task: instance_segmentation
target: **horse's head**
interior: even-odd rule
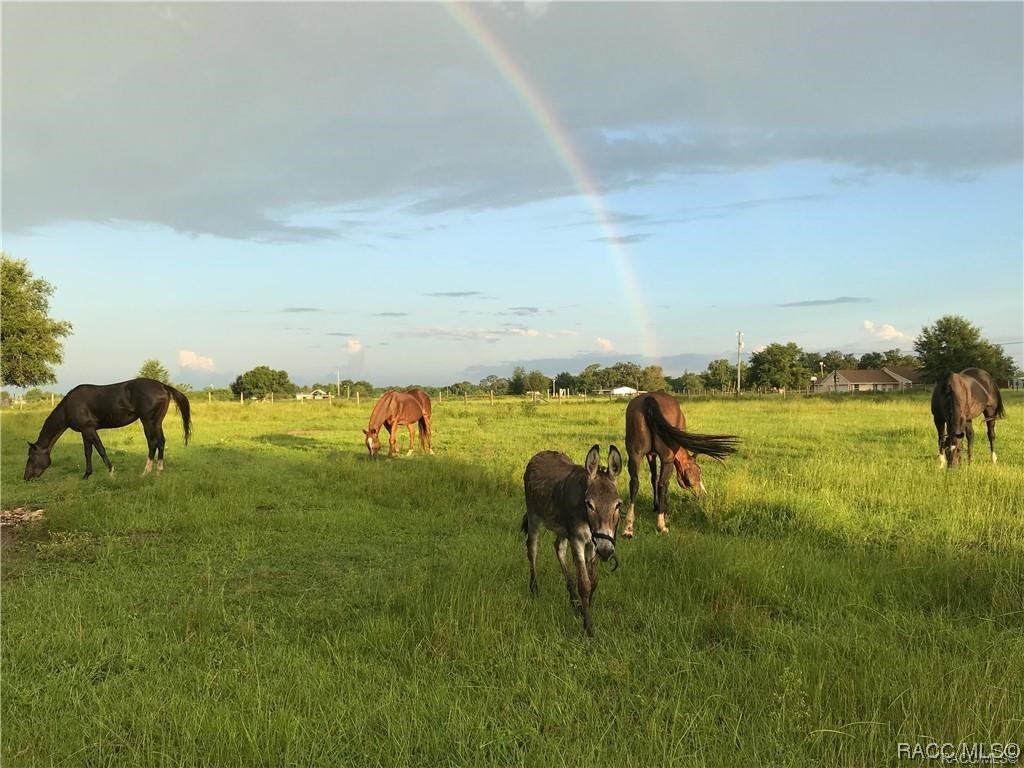
[[[362,430],[365,437],[365,444],[368,449],[371,458],[377,458],[381,445],[379,438],[379,428],[375,430]]]
[[[959,437],[951,434],[946,437],[944,448],[945,466],[950,469],[954,468],[959,464],[960,444]]]
[[[39,476],[51,465],[50,450],[46,448],[42,448],[31,442],[28,445],[28,458],[23,479],[27,481]]]
[[[673,457],[673,461],[676,469],[676,478],[680,487],[691,490],[697,497],[704,496],[706,490],[701,478],[701,471],[699,466],[685,448],[679,448]]]
[[[621,502],[616,484],[616,479],[622,469],[622,459],[618,450],[613,444],[609,449],[607,469],[603,469],[599,467],[600,453],[600,446],[594,445],[587,454],[585,465],[588,475],[588,480],[584,500],[592,541],[599,556],[603,562],[615,557],[615,543],[617,528],[619,523]]]

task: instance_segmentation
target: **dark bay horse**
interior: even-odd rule
[[[990,374],[980,368],[967,368],[960,372],[947,374],[936,383],[932,394],[931,409],[937,433],[940,466],[955,467],[959,462],[959,442],[966,434],[967,440],[967,459],[971,462],[974,437],[972,421],[980,415],[984,416],[986,424],[992,463],[996,463],[997,457],[994,449],[995,439],[995,419],[1005,417],[1005,412],[999,388]]]
[[[425,453],[433,454],[431,439],[431,402],[429,397],[422,389],[412,389],[406,392],[392,390],[385,393],[378,399],[371,413],[367,430],[363,430],[366,445],[372,458],[376,458],[380,450],[379,430],[383,426],[389,434],[389,457],[398,454],[397,443],[398,426],[407,425],[409,437],[409,454],[413,452],[413,423],[418,426],[421,449]]]
[[[158,457],[158,472],[163,470],[165,440],[162,423],[172,398],[181,414],[186,445],[191,435],[190,405],[186,396],[175,388],[152,379],[138,378],[133,380],[107,385],[80,385],[71,390],[46,418],[36,442],[29,444],[28,459],[24,476],[26,481],[39,476],[51,465],[50,452],[57,440],[68,428],[81,433],[84,445],[86,469],[83,479],[92,475],[92,451],[95,446],[109,472],[114,470],[96,430],[126,426],[137,420],[141,420],[148,445],[148,456],[143,475],[151,470],[154,457]]]
[[[585,632],[592,637],[591,599],[597,585],[597,558],[614,561],[613,571],[619,564],[615,556],[615,538],[620,516],[621,501],[616,486],[616,480],[622,469],[621,455],[613,444],[609,449],[607,470],[599,467],[600,445],[594,445],[587,454],[584,466],[577,465],[565,454],[553,451],[540,451],[528,462],[524,476],[526,508],[521,528],[525,534],[530,571],[530,591],[537,595],[536,560],[538,539],[542,525],[555,533],[555,551],[563,573],[571,602],[582,614]],[[571,547],[577,576],[574,582],[566,560],[566,550]]]
[[[626,446],[630,479],[630,503],[623,535],[632,538],[635,513],[635,500],[640,484],[638,476],[641,459],[646,459],[649,466],[658,532],[667,532],[667,494],[673,467],[680,487],[688,488],[699,497],[705,493],[699,466],[694,457],[702,453],[720,461],[737,450],[738,437],[729,435],[706,435],[687,432],[685,418],[675,398],[663,391],[636,396],[628,404],[626,410]]]

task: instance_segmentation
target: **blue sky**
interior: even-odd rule
[[[623,359],[662,363],[671,375],[735,353],[735,332],[743,329],[747,353],[767,343],[794,341],[810,351],[910,349],[921,327],[950,312],[965,315],[1021,362],[1024,316],[1021,4],[863,4],[478,4],[455,11],[437,4],[4,5],[3,11],[3,249],[56,286],[51,314],[73,323],[58,386],[129,379],[147,357],[160,358],[179,382],[223,384],[257,364],[287,369],[296,382],[364,377],[377,384],[442,384],[508,372],[518,364],[552,373]],[[547,126],[463,19],[470,12],[549,109]],[[559,151],[558,139],[575,152],[595,194]]]

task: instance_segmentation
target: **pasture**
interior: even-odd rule
[[[83,480],[82,440],[69,431],[53,450],[53,464],[40,480],[22,483],[27,440],[34,440],[47,411],[3,413],[3,507],[45,507],[45,518],[6,538],[2,563],[2,762],[4,766],[513,766],[517,765],[864,766],[895,764],[897,742],[1024,742],[1024,397],[1006,391],[1007,419],[998,422],[998,465],[992,467],[981,428],[972,466],[940,471],[927,395],[682,402],[690,430],[741,435],[740,452],[723,466],[701,458],[708,495],[699,505],[672,482],[668,534],[655,533],[648,478],[642,477],[635,539],[619,541],[616,573],[604,563],[592,610],[596,637],[588,639],[570,608],[548,531],[540,540],[539,597],[531,599],[521,524],[524,464],[539,449],[565,450],[579,463],[594,442],[622,446],[625,402],[547,403],[434,401],[434,455],[369,462],[362,435],[372,403],[212,404],[193,398],[193,443],[185,447],[174,408],[166,416],[167,470],[141,478],[146,446],[140,425],[100,433],[117,471]],[[628,497],[626,472],[617,483]]]

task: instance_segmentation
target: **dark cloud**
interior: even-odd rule
[[[869,303],[872,299],[865,297],[849,297],[841,296],[830,299],[819,299],[794,302],[780,304],[776,306],[787,308],[798,307],[824,306],[844,304]]]
[[[640,243],[652,237],[651,233],[633,233],[635,234],[608,236],[593,239],[591,242],[601,242],[614,245],[624,245]]]
[[[440,6],[426,3],[12,3],[5,5],[2,31],[4,111],[4,231],[17,232],[54,222],[148,223],[192,234],[274,241],[340,237],[352,222],[337,212],[381,208],[421,214],[507,207],[578,194],[578,184],[553,154],[547,135],[457,21]],[[743,171],[779,164],[812,163],[835,166],[837,178],[863,179],[875,174],[903,174],[953,180],[1022,162],[1024,55],[1020,40],[1024,9],[1021,3],[551,3],[544,14],[507,13],[499,4],[478,3],[461,10],[479,17],[553,109],[596,186],[608,194],[696,173]],[[689,213],[721,217],[725,210]],[[616,224],[638,223],[623,213]]]
[[[524,316],[537,314],[541,311],[538,307],[526,306],[518,306],[516,307],[509,307],[508,312],[513,315]]]

